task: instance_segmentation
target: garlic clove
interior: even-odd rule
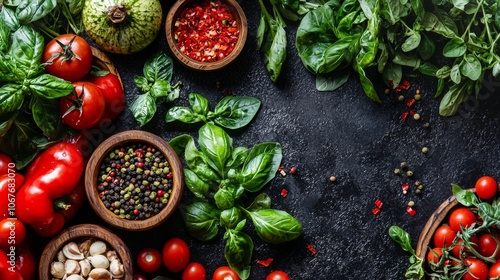
[[[104,254],[107,250],[107,245],[102,241],[95,241],[90,245],[89,252],[91,256],[100,255]]]
[[[65,257],[69,259],[76,260],[80,260],[84,259],[84,257],[83,253],[80,252],[78,245],[74,242],[70,242],[63,247],[62,251]]]
[[[89,238],[82,241],[77,245],[79,245],[79,249],[84,255],[86,258],[89,254],[89,250],[91,245],[94,241],[94,239],[93,238]]]
[[[124,277],[124,268],[122,263],[117,259],[113,259],[110,264],[109,270],[114,278],[120,278]]]
[[[60,262],[54,262],[51,264],[51,268],[50,272],[53,277],[58,278],[63,278],[65,274],[65,267],[64,263]]]
[[[87,258],[90,262],[91,265],[96,268],[108,268],[110,264],[110,263],[107,257],[103,255],[93,255],[95,256],[90,256]]]
[[[106,257],[111,261],[115,259],[119,260],[118,256],[116,252],[117,251],[111,250],[106,253]]]
[[[86,280],[83,277],[77,274],[72,274],[74,275],[71,275],[64,279],[67,280]]]
[[[66,259],[67,259],[62,251],[59,251],[57,254],[57,259],[59,262],[63,262],[62,263],[66,261]]]
[[[89,260],[86,259],[84,260],[79,261],[79,263],[81,270],[81,274],[83,277],[87,277],[89,274],[92,268]]]
[[[80,272],[80,266],[78,261],[76,260],[69,259],[64,263],[65,273],[68,274],[79,274]]]
[[[106,269],[102,268],[95,268],[89,273],[89,277],[94,280],[112,280],[112,276],[110,272]]]

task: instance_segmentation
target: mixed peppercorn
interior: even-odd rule
[[[203,0],[195,2],[182,11],[175,23],[174,37],[178,47],[183,54],[195,60],[203,62],[212,62],[220,60],[229,55],[233,50],[238,40],[239,34],[236,21],[233,15],[226,5],[218,1],[209,1]]]
[[[172,175],[169,164],[164,155],[154,147],[143,144],[134,143],[126,146],[119,147],[110,152],[101,164],[98,179],[98,183],[97,187],[100,197],[106,208],[121,218],[132,220],[141,220],[146,219],[160,212],[167,205],[172,188]]]

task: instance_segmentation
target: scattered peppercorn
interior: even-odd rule
[[[331,181],[329,182],[334,182],[338,179],[334,176],[330,176],[329,180]]]
[[[413,176],[413,172],[410,170],[409,169],[406,173],[407,176],[409,177]]]
[[[412,207],[415,205],[415,202],[411,200],[410,200],[407,205],[407,206]]]
[[[415,94],[414,97],[414,99],[418,101],[421,100],[421,95],[419,94]]]
[[[422,153],[426,154],[427,152],[428,154],[428,148],[427,147],[423,147],[422,149]]]
[[[394,174],[399,175],[401,172],[399,168],[397,168],[394,170]]]
[[[425,122],[423,125],[424,128],[430,128],[430,123],[429,122]]]
[[[408,167],[408,166],[407,162],[401,162],[400,165],[401,168],[404,169]]]
[[[389,94],[390,93],[390,89],[388,88],[387,87],[384,91],[385,94]]]
[[[420,114],[416,113],[413,115],[414,120],[419,120],[421,118]]]
[[[403,95],[399,95],[398,97],[398,101],[404,101],[404,96]]]
[[[291,167],[290,169],[290,173],[293,175],[297,174],[297,170],[296,167]]]

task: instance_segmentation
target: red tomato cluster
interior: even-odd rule
[[[460,279],[467,280],[475,280],[500,279],[500,259],[500,231],[493,227],[486,230],[482,230],[472,235],[468,234],[467,229],[478,223],[482,222],[481,218],[473,208],[462,206],[456,206],[449,214],[445,222],[436,229],[433,235],[433,247],[428,252],[426,258],[427,264],[437,270],[447,267],[446,271],[455,271],[457,275],[462,275]],[[479,199],[486,201],[490,200],[496,196],[498,188],[497,181],[490,176],[483,176],[476,181],[475,188],[475,193]]]
[[[60,99],[59,110],[63,120],[69,127],[79,130],[83,130],[92,128],[100,124],[104,125],[108,123],[121,113],[125,105],[125,95],[119,78],[114,74],[106,72],[92,71],[93,55],[90,45],[83,38],[73,34],[63,34],[51,40],[45,47],[43,54],[43,61],[46,65],[45,68],[48,73],[59,78],[72,82],[76,89],[69,96]]]

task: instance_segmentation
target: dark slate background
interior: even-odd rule
[[[261,100],[262,106],[253,122],[243,129],[230,133],[236,146],[251,147],[255,144],[267,141],[276,141],[282,144],[286,176],[278,175],[263,191],[271,196],[274,208],[288,211],[303,223],[304,233],[298,240],[282,245],[270,245],[262,242],[249,230],[255,243],[253,255],[251,279],[262,279],[273,270],[282,269],[295,279],[404,279],[409,255],[389,238],[388,230],[391,225],[397,225],[408,231],[415,247],[421,230],[433,211],[451,194],[451,182],[466,188],[473,187],[475,180],[486,173],[500,179],[499,114],[500,98],[497,92],[499,84],[489,76],[485,77],[484,89],[478,98],[469,100],[454,117],[445,118],[438,115],[439,100],[433,98],[436,81],[424,77],[405,76],[411,83],[411,89],[401,93],[407,98],[413,96],[416,89],[421,89],[423,99],[412,106],[425,120],[401,119],[400,115],[409,109],[404,102],[398,102],[396,92],[385,96],[381,76],[372,76],[382,99],[382,104],[375,103],[365,96],[356,75],[352,75],[348,83],[335,92],[318,92],[315,88],[315,77],[305,70],[295,48],[294,39],[298,23],[287,21],[288,47],[287,58],[278,82],[274,83],[269,79],[255,42],[260,10],[257,1],[244,0],[241,5],[248,19],[249,31],[246,45],[240,57],[226,69],[210,73],[195,72],[175,63],[173,82],[182,81],[181,97],[171,104],[161,104],[154,119],[144,127],[139,127],[128,109],[106,131],[98,131],[98,141],[114,133],[130,129],[140,129],[158,134],[167,141],[180,134],[187,133],[197,137],[197,127],[180,124],[165,124],[164,117],[169,105],[188,105],[187,97],[190,92],[197,92],[209,99],[211,108],[231,90],[234,95],[251,96]],[[208,280],[216,268],[226,264],[223,254],[224,241],[221,234],[212,242],[200,242],[186,235],[180,214],[178,211],[169,221],[154,229],[144,232],[132,233],[114,229],[128,244],[135,259],[140,249],[151,246],[160,249],[169,238],[182,237],[191,248],[191,260],[202,263],[206,267]],[[115,64],[123,80],[128,103],[139,93],[133,82],[134,75],[141,75],[144,62],[155,52],[163,51],[169,54],[163,25],[161,32],[151,46],[135,55],[108,55]],[[72,224],[90,222],[105,225],[86,204]],[[396,176],[392,171],[406,161],[415,176]],[[375,216],[371,211],[378,197],[385,203],[380,214]],[[405,213],[405,206],[411,200],[415,201],[416,217]],[[149,277],[160,275],[180,280],[180,275],[162,271]],[[422,194],[416,194],[414,183],[418,179],[425,187]],[[258,264],[256,260],[274,258],[269,268]],[[407,182],[412,186],[407,195],[402,194],[401,185]],[[163,0],[164,18],[172,3]],[[313,256],[306,246],[310,243],[318,251]],[[288,171],[293,165],[299,172],[292,176]],[[189,201],[190,195],[186,189],[183,204]],[[286,198],[279,195],[282,189],[289,190]],[[329,176],[337,176],[337,181],[333,183],[329,181]],[[420,151],[425,145],[430,153],[424,154]],[[431,128],[422,127],[427,120]]]

